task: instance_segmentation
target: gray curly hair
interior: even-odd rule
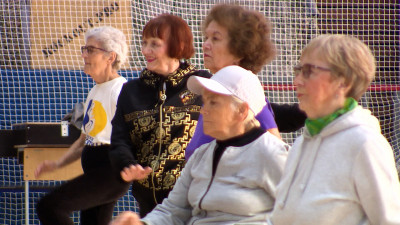
[[[123,32],[118,29],[114,28],[110,26],[103,26],[101,27],[96,27],[88,30],[85,34],[85,38],[84,39],[86,43],[89,38],[94,38],[101,43],[103,48],[108,51],[116,53],[117,57],[112,66],[114,69],[119,70],[121,66],[125,63],[128,57],[128,46],[126,42],[126,38]]]

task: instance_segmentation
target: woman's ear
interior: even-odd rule
[[[115,52],[110,52],[109,56],[108,57],[108,61],[111,65],[116,61],[117,55]]]
[[[240,104],[238,108],[238,113],[240,117],[241,120],[245,120],[247,117],[250,109],[248,103],[246,102],[244,102]]]
[[[346,82],[344,78],[342,76],[339,81],[339,89],[342,93],[343,91],[344,96],[346,96],[351,88],[351,85],[350,84],[346,84]]]

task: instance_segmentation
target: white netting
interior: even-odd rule
[[[243,6],[263,12],[273,22],[273,37],[280,53],[274,61],[258,74],[266,89],[266,93],[271,102],[284,103],[296,103],[292,83],[292,67],[296,64],[302,48],[315,36],[322,33],[339,33],[357,36],[368,44],[375,54],[378,64],[377,77],[370,89],[360,102],[372,111],[380,120],[383,132],[393,146],[399,170],[399,153],[400,145],[399,129],[400,108],[399,104],[400,82],[400,34],[399,17],[400,3],[396,0],[372,0],[356,1],[332,0],[328,1],[296,0],[246,0],[138,0],[134,1],[116,0],[87,0],[83,1],[71,0],[0,0],[0,122],[0,129],[12,129],[12,124],[26,122],[58,122],[78,102],[83,102],[89,90],[95,83],[81,71],[83,62],[80,56],[80,46],[84,45],[83,34],[90,26],[111,25],[122,30],[129,39],[130,53],[129,61],[120,73],[128,79],[137,77],[137,71],[145,67],[145,61],[140,51],[141,31],[145,23],[156,15],[166,12],[181,16],[191,26],[195,39],[196,54],[191,63],[203,68],[201,51],[202,39],[201,23],[209,9],[216,3],[235,2]],[[11,214],[20,214],[20,211],[8,211],[8,207],[22,208],[20,202],[0,207],[0,214],[5,218],[9,218]],[[12,215],[15,221],[0,221],[0,224],[13,224],[23,220],[24,215]],[[282,134],[287,143],[292,143],[298,133]],[[8,165],[9,161],[1,161],[1,166],[7,169],[15,170],[14,165]],[[1,188],[20,187],[20,184],[5,183]],[[13,192],[4,199],[16,198]],[[13,172],[13,176],[20,176],[20,172]]]

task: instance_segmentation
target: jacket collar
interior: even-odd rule
[[[187,75],[195,70],[195,67],[186,62],[181,62],[179,68],[173,73],[165,77],[165,76],[155,73],[147,69],[147,68],[142,71],[140,77],[141,80],[148,85],[153,87],[157,87],[161,84],[159,83],[165,82],[169,86],[174,87],[180,84],[182,81]]]

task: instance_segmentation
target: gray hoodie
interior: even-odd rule
[[[212,176],[212,169],[213,157],[216,141],[200,146],[189,160],[177,182],[167,198],[142,220],[148,224],[166,225],[173,224],[232,224],[241,220],[266,222],[266,217],[272,210],[275,199],[276,187],[281,177],[287,155],[287,145],[270,133],[266,132],[254,141],[241,147],[227,147],[222,155],[214,176]]]
[[[378,120],[369,111],[359,106],[336,119],[328,125],[318,134],[311,137],[307,131],[297,139],[290,151],[282,180],[278,187],[276,203],[271,220],[274,225],[308,225],[312,224],[325,225],[331,225],[400,224],[400,186],[392,149],[388,142],[381,133]]]

